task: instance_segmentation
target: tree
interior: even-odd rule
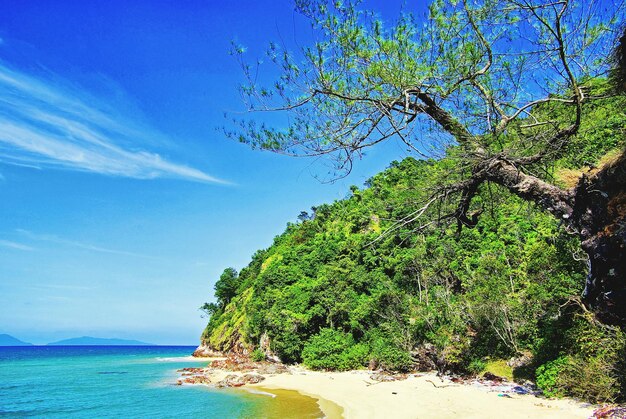
[[[223,309],[237,293],[237,290],[241,282],[238,273],[234,268],[230,267],[225,269],[216,283],[214,287],[216,297],[220,308]]]
[[[614,67],[612,77],[613,81],[617,88],[617,90],[623,92],[621,93],[626,93],[626,27],[621,36],[615,49],[614,56]]]
[[[205,314],[206,316],[210,318],[214,315],[220,311],[220,307],[218,304],[205,302],[200,308]]]
[[[623,4],[607,1],[533,0],[433,0],[430,6],[428,19],[424,23],[407,12],[389,29],[371,12],[360,10],[354,2],[296,0],[296,9],[309,18],[320,41],[302,49],[300,58],[272,43],[267,55],[282,70],[279,80],[269,88],[255,83],[258,70],[241,61],[249,83],[241,88],[250,110],[282,110],[289,116],[287,128],[270,127],[253,119],[239,122],[239,130],[229,133],[250,146],[290,155],[333,156],[338,175],[347,173],[366,148],[392,138],[402,142],[410,150],[425,158],[448,154],[459,163],[447,182],[432,193],[432,198],[401,222],[414,222],[438,201],[456,199],[455,209],[440,218],[457,221],[458,228],[475,226],[481,211],[473,201],[479,189],[494,183],[556,216],[567,230],[578,236],[588,257],[589,271],[583,300],[605,322],[624,325],[626,321],[626,157],[623,153],[600,169],[581,174],[574,187],[566,188],[553,182],[549,167],[574,146],[588,109],[610,91],[593,89],[596,78],[606,76],[610,69],[611,50],[623,18]],[[584,158],[596,160],[606,148]]]

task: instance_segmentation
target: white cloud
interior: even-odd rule
[[[153,128],[128,119],[116,111],[114,107],[62,82],[48,82],[9,68],[0,63],[0,159],[5,163],[41,167],[50,167],[92,172],[106,175],[145,179],[166,177],[213,183],[228,183],[195,168],[173,162],[154,152],[143,149],[146,145],[162,139],[163,135]]]
[[[91,244],[62,238],[54,235],[46,234],[37,234],[27,230],[21,229],[16,229],[15,231],[20,234],[31,240],[48,242],[77,248],[95,252],[113,254],[125,256],[148,258],[153,258],[150,256],[144,255],[136,253],[96,246]]]
[[[11,241],[5,240],[0,240],[0,246],[17,250],[27,251],[31,251],[35,249],[31,247],[23,244]]]

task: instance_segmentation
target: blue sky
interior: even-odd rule
[[[236,86],[244,80],[236,61],[229,54],[231,39],[249,47],[250,57],[260,56],[268,41],[280,38],[289,46],[309,42],[310,29],[289,0],[260,1],[92,1],[86,2],[21,0],[4,7],[0,17],[0,331],[37,344],[79,335],[138,339],[159,344],[196,344],[205,323],[197,307],[212,299],[212,286],[225,267],[243,268],[255,250],[266,247],[300,212],[318,204],[345,197],[351,184],[361,185],[366,179],[406,153],[400,145],[392,142],[370,152],[348,178],[327,185],[314,178],[327,172],[325,161],[292,158],[255,151],[225,138],[218,128],[227,123],[224,114],[244,111]],[[385,5],[385,12],[394,15],[401,6],[372,1],[373,8]]]

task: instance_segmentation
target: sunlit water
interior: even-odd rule
[[[60,417],[174,418],[233,418],[288,417],[283,396],[273,398],[262,394],[252,394],[241,390],[215,389],[204,386],[175,386],[179,368],[206,365],[188,356],[194,347],[127,347],[121,346],[77,347],[73,346],[59,347],[0,347],[0,417],[27,417],[36,416],[49,418]],[[320,417],[314,400],[292,394],[290,404],[305,417]]]

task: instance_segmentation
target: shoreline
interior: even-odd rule
[[[598,407],[569,399],[548,399],[529,394],[520,394],[514,391],[516,384],[511,382],[497,383],[483,382],[459,383],[447,378],[440,378],[434,372],[411,374],[405,379],[395,379],[391,381],[377,381],[371,377],[375,372],[367,370],[359,370],[343,372],[324,372],[314,371],[298,366],[289,366],[283,373],[269,373],[252,370],[253,375],[260,375],[264,379],[243,385],[233,385],[245,391],[271,393],[285,390],[297,392],[304,396],[314,398],[325,418],[372,418],[391,417],[395,419],[410,418],[441,418],[452,417],[475,418],[500,418],[505,414],[509,419],[522,418],[590,418]],[[212,385],[216,385],[229,377],[246,375],[250,369],[236,370],[210,365],[201,375]],[[205,358],[210,363],[217,358]]]
[[[315,394],[310,394],[306,392],[294,389],[290,389],[275,387],[268,388],[263,386],[261,383],[257,385],[251,385],[241,388],[241,390],[249,393],[265,395],[275,398],[283,397],[284,392],[293,392],[299,395],[299,397],[303,397],[314,400],[323,418],[328,419],[338,419],[345,418],[345,409],[337,403],[321,397]]]
[[[372,418],[391,417],[395,419],[408,418],[435,418],[452,417],[475,418],[501,418],[505,413],[508,418],[590,418],[596,407],[567,399],[550,400],[530,395],[522,395],[490,391],[489,386],[479,386],[455,383],[447,379],[441,379],[434,373],[411,375],[405,380],[378,382],[370,379],[371,372],[364,370],[341,372],[319,372],[294,367],[292,375],[285,374],[268,377],[261,383],[248,386],[265,390],[278,389],[295,390],[306,396],[317,398],[321,409],[328,418],[342,417],[349,418]],[[337,410],[323,401],[330,402],[343,410],[343,416],[337,414]]]

